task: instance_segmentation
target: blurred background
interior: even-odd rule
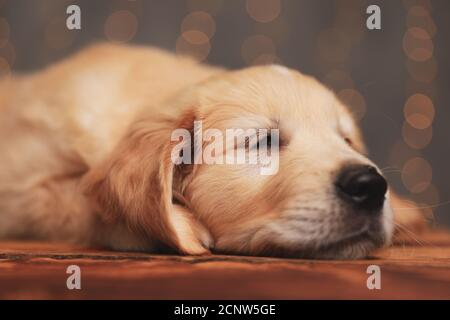
[[[361,123],[372,159],[380,166],[390,182],[399,193],[416,201],[426,208],[429,218],[434,224],[450,226],[450,169],[450,71],[450,0],[391,0],[387,1],[343,0],[63,0],[0,0],[0,76],[36,70],[56,61],[89,44],[98,41],[155,45],[177,53],[190,55],[201,61],[236,69],[255,64],[279,63],[314,76],[332,88],[352,109]],[[66,7],[76,3],[81,9],[81,30],[67,30],[66,25]],[[381,9],[381,30],[367,30],[366,25],[366,7],[376,3]]]

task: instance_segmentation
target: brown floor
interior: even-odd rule
[[[308,299],[312,298],[333,299],[414,299],[450,299],[450,233],[435,231],[422,236],[421,244],[400,245],[375,253],[372,259],[352,261],[319,261],[227,256],[187,257],[112,252],[89,250],[61,245],[30,243],[0,242],[0,299],[32,298],[53,299],[248,299]],[[81,290],[68,290],[66,286],[66,268],[73,264],[81,266]],[[381,267],[381,290],[368,290],[366,284],[367,276],[366,269],[371,263]]]

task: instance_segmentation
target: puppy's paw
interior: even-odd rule
[[[177,237],[178,249],[181,253],[189,255],[205,255],[210,254],[210,250],[214,245],[212,236],[209,232],[199,221],[195,220],[191,213],[185,208],[174,204],[174,206],[171,217],[171,222]]]

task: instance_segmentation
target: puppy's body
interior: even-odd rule
[[[102,225],[96,223],[96,215],[79,188],[80,178],[109,154],[123,136],[138,112],[144,111],[153,114],[162,112],[160,102],[182,88],[202,80],[220,71],[184,58],[175,57],[157,49],[131,48],[109,45],[100,45],[85,50],[68,60],[61,62],[33,75],[4,80],[0,86],[1,111],[0,116],[0,236],[66,240],[88,243],[102,235]],[[127,242],[127,229],[120,226],[112,226],[118,227],[120,235],[112,236],[110,228],[104,232],[108,235],[103,241]],[[124,246],[134,247],[135,242]]]
[[[5,79],[0,83],[0,237],[31,238],[61,240],[91,245],[100,245],[122,250],[155,250],[162,245],[186,253],[205,253],[214,241],[219,250],[236,253],[277,255],[277,250],[294,255],[299,249],[285,248],[297,236],[277,233],[284,225],[272,223],[270,230],[261,227],[273,219],[286,219],[286,212],[262,199],[272,190],[273,202],[286,205],[293,196],[282,188],[278,179],[270,182],[261,178],[251,180],[260,188],[248,186],[246,180],[234,186],[218,178],[235,179],[245,171],[228,172],[217,169],[192,169],[186,174],[171,166],[168,156],[171,130],[180,127],[190,128],[193,119],[200,118],[217,125],[226,118],[208,105],[222,103],[213,99],[223,95],[223,103],[232,106],[240,100],[253,99],[245,111],[250,115],[254,113],[278,113],[276,109],[261,111],[257,104],[265,93],[272,99],[269,103],[276,104],[276,88],[270,93],[260,91],[255,85],[248,94],[232,87],[237,80],[229,80],[226,71],[204,65],[154,49],[101,45],[87,49],[71,58],[32,75]],[[303,99],[321,104],[334,103],[334,96],[310,78],[298,75],[291,76],[285,68],[260,67],[235,78],[264,83],[289,77],[285,84],[301,82],[314,97],[285,94],[280,102],[293,107]],[[336,155],[336,163],[352,158],[365,163],[365,158],[336,141],[337,150],[345,150],[340,157],[330,144],[331,152],[322,154],[327,157]],[[326,253],[322,257],[360,257],[377,245],[358,245],[359,250],[338,247],[342,252],[334,254]],[[328,126],[326,117],[335,118],[337,112],[349,117],[343,107],[337,103],[335,108],[317,115],[317,119],[325,116],[319,126]],[[313,188],[329,180],[329,176],[316,175],[317,179],[303,178]],[[233,208],[225,200],[232,201],[233,193],[245,194],[249,199],[243,200]],[[350,128],[356,151],[363,151],[357,130]],[[288,166],[299,161],[296,157],[286,156],[281,165]],[[322,247],[317,242],[301,251],[310,252]],[[322,170],[334,171],[333,163],[324,163]],[[309,144],[311,154],[319,155],[320,150]],[[311,117],[311,131],[317,120],[305,113],[302,117]],[[182,204],[172,204],[172,198],[177,198]],[[288,110],[293,116],[302,111]],[[241,217],[232,210],[243,212]],[[202,184],[211,194],[210,199]],[[232,112],[224,109],[228,117]],[[240,187],[252,190],[239,191]],[[323,129],[325,141],[327,129]]]

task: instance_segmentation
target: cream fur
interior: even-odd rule
[[[32,238],[73,242],[122,250],[138,250],[155,251],[171,249],[184,254],[204,254],[214,247],[217,252],[249,254],[303,256],[325,258],[355,258],[364,256],[376,247],[389,242],[392,228],[392,218],[388,202],[374,241],[365,239],[351,245],[333,245],[346,235],[366,227],[363,219],[356,219],[352,230],[332,194],[331,185],[335,172],[347,162],[372,163],[366,158],[362,140],[350,114],[333,93],[312,78],[281,66],[254,67],[237,71],[230,71],[197,63],[154,48],[132,47],[102,44],[84,50],[76,55],[34,74],[3,79],[0,85],[0,238]],[[229,127],[256,128],[279,126],[284,145],[280,161],[280,172],[275,176],[261,176],[248,166],[216,166],[174,167],[170,160],[170,132],[177,128],[190,128],[194,119],[202,119],[206,127],[225,129]],[[353,141],[350,147],[343,138]]]

